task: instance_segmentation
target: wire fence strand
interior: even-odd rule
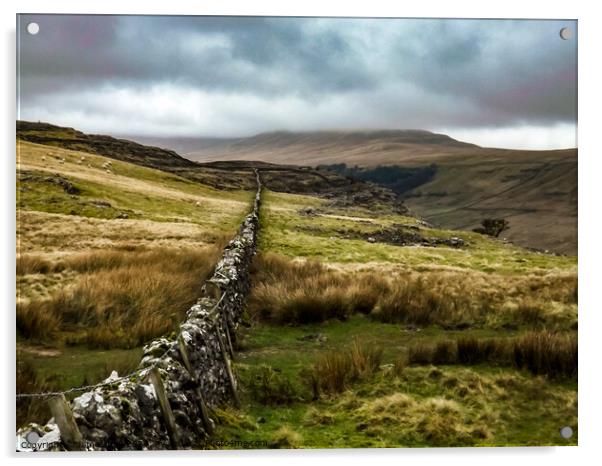
[[[158,366],[161,361],[173,348],[171,345],[168,349],[158,357],[156,362],[150,366],[137,369],[129,374],[112,379],[108,379],[102,382],[94,384],[71,388],[64,391],[58,391],[35,393],[19,393],[15,395],[17,399],[46,398],[94,390],[101,387],[115,384],[134,376],[149,372],[154,368]],[[216,311],[228,292],[225,292],[209,312],[207,316],[212,324],[216,324],[217,322],[215,318],[218,314]]]
[[[157,367],[165,355],[171,351],[174,347],[170,346],[164,353],[159,356],[153,365],[137,369],[126,375],[112,379],[106,379],[105,381],[94,384],[71,388],[64,391],[58,391],[35,393],[18,393],[14,396],[18,399],[45,398],[82,392],[93,390],[106,386],[115,384],[134,376],[150,372],[153,368]],[[227,294],[227,291],[223,293],[218,301],[208,313],[207,317],[212,326],[217,326],[219,312],[216,312]],[[256,175],[258,187],[258,193],[261,193],[261,183],[258,169],[253,169]],[[225,279],[229,278],[219,271],[214,271],[214,275],[218,275]],[[257,208],[257,195],[254,204],[254,212]],[[228,326],[227,317],[223,325]]]

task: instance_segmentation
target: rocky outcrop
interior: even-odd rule
[[[252,211],[244,220],[238,233],[226,247],[203,291],[203,295],[195,305],[190,308],[178,334],[157,339],[146,345],[138,370],[126,377],[120,377],[115,372],[103,383],[73,399],[70,408],[82,438],[81,449],[92,450],[124,450],[194,448],[208,435],[213,425],[210,414],[210,408],[236,399],[236,382],[229,367],[233,340],[244,309],[244,299],[250,287],[249,268],[256,249],[261,187],[259,176],[256,172],[258,187]],[[17,431],[17,449],[22,450],[65,450],[68,445],[53,417],[45,426],[31,424]],[[170,431],[169,418],[161,407],[151,376],[158,371],[175,426],[175,432]]]

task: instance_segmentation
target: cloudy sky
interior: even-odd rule
[[[576,146],[576,22],[559,21],[278,18],[21,15],[18,32],[19,86],[19,118],[76,127],[87,132],[155,136],[245,136],[272,130],[369,129],[427,129],[486,146],[518,148],[560,148]],[[36,21],[41,29],[35,36],[28,33],[25,26]],[[560,28],[571,27],[573,39],[561,40]]]

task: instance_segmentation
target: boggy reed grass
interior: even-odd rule
[[[408,360],[409,364],[452,364],[471,365],[483,363],[489,363],[513,366],[520,369],[525,369],[536,375],[546,375],[553,378],[571,378],[577,376],[578,358],[577,338],[575,333],[571,332],[530,331],[514,338],[486,338],[462,337],[455,340],[446,340],[435,343],[420,343],[409,348]]]

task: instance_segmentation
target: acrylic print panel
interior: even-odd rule
[[[542,445],[577,444],[577,199],[576,97],[577,22],[572,20],[499,20],[252,17],[18,15],[17,228],[17,450],[93,450],[410,447]]]

